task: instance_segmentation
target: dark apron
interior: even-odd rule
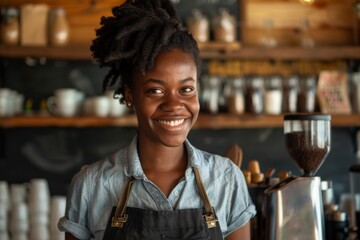
[[[131,191],[131,187],[135,179],[133,178],[129,181],[122,195],[117,207],[113,207],[104,235],[103,240],[167,240],[182,240],[186,239],[191,240],[223,240],[222,233],[214,211],[211,206],[198,170],[195,166],[194,169],[196,181],[200,196],[204,204],[204,208],[194,209],[183,209],[171,211],[158,211],[127,207],[127,201]]]

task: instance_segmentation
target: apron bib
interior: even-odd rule
[[[103,240],[191,240],[223,240],[222,233],[214,211],[211,206],[198,170],[195,166],[194,168],[196,183],[202,200],[204,204],[204,208],[190,209],[183,209],[171,211],[159,211],[127,207],[127,203],[131,190],[131,186],[135,180],[133,177],[128,183],[117,206],[113,208],[105,231]]]

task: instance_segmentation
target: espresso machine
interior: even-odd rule
[[[325,240],[325,233],[321,187],[321,178],[315,175],[317,171],[321,166],[330,150],[331,132],[331,116],[318,114],[290,114],[284,116],[284,132],[286,147],[290,155],[298,167],[301,171],[301,176],[292,176],[268,188],[264,192],[264,199],[262,209],[264,229],[263,239],[268,240],[286,240],[290,239],[309,240]]]

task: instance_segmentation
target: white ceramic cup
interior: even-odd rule
[[[114,90],[109,90],[105,92],[105,96],[107,96],[110,102],[110,105],[109,116],[113,117],[117,117],[122,116],[128,113],[128,109],[125,104],[121,104],[119,100],[121,99],[114,99]]]
[[[27,185],[25,184],[11,184],[10,187],[10,194],[11,204],[14,204],[22,202],[26,202],[27,198]]]
[[[19,203],[12,205],[11,211],[10,224],[10,231],[11,233],[28,232],[29,230],[29,219],[28,206],[27,204],[22,202],[23,203]]]
[[[92,102],[93,114],[98,117],[106,117],[109,115],[110,109],[110,100],[105,96],[94,96],[96,97],[92,97]]]
[[[53,196],[51,199],[50,218],[50,227],[51,233],[53,233],[60,232],[57,227],[59,219],[65,215],[66,201],[66,197],[64,196]]]
[[[81,105],[83,100],[84,100],[84,93],[72,88],[62,88],[64,89],[59,89],[55,90],[54,95],[55,96],[50,96],[47,100],[47,105],[50,112],[55,115],[65,117],[72,117],[76,115],[80,112]]]
[[[24,96],[16,91],[8,88],[0,88],[0,118],[1,116],[5,117],[10,116],[21,113],[23,109],[23,106]]]
[[[10,239],[9,235],[7,231],[0,231],[0,239],[3,240],[10,240]],[[12,240],[15,240],[13,237]]]
[[[10,209],[10,196],[8,183],[5,181],[0,181],[0,203],[2,203],[6,205],[8,210]]]
[[[11,240],[28,240],[28,233],[18,232],[20,233],[15,233],[11,234]]]
[[[7,88],[0,88],[0,117],[1,117],[11,116],[11,101],[12,95],[13,93],[11,89]]]
[[[61,231],[53,232],[50,231],[51,240],[65,240],[65,232],[59,232]]]
[[[45,212],[35,212],[30,209],[30,214],[29,218],[30,226],[32,227],[38,225],[43,225],[48,227],[49,225],[49,219],[50,221],[49,213]]]
[[[7,231],[8,227],[8,215],[9,217],[8,212],[7,205],[3,203],[0,202],[0,232],[5,231]]]
[[[29,199],[30,215],[32,215],[36,213],[44,213],[48,214],[49,212],[50,192],[47,180],[39,178],[40,179],[31,179],[29,183]]]
[[[50,240],[50,234],[49,230],[47,226],[43,225],[39,224],[41,225],[36,225],[31,227],[30,232],[30,240]]]

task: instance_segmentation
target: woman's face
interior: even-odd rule
[[[182,145],[192,127],[196,121],[199,113],[199,107],[197,83],[197,68],[195,62],[189,54],[177,49],[163,52],[159,54],[155,60],[154,68],[143,75],[137,73],[134,78],[135,82],[134,86],[132,90],[127,91],[134,106],[138,121],[139,139],[146,140],[154,142],[158,142],[169,147],[173,147]]]

